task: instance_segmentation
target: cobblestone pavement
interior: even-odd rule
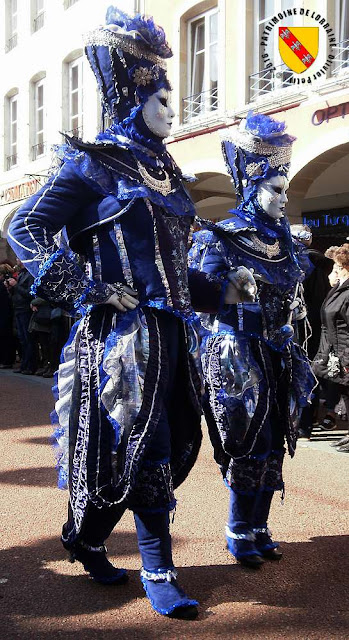
[[[287,459],[285,466],[286,498],[283,507],[278,497],[274,500],[270,521],[274,535],[282,544],[285,558],[278,564],[266,563],[260,571],[253,572],[239,566],[225,549],[224,533],[228,496],[211,455],[211,447],[206,435],[197,464],[184,485],[177,491],[178,505],[172,529],[175,559],[181,583],[188,593],[200,600],[200,617],[194,622],[176,621],[154,614],[145,598],[139,579],[140,562],[131,513],[127,513],[108,542],[111,559],[129,570],[130,582],[124,587],[103,587],[88,579],[80,565],[68,563],[58,538],[65,515],[67,494],[57,489],[52,450],[48,440],[51,430],[48,417],[52,406],[49,380],[15,374],[10,371],[0,371],[1,412],[0,417],[0,483],[1,544],[0,549],[0,640],[127,640],[181,640],[222,638],[228,640],[324,640],[349,640],[349,566],[348,487],[349,455],[336,452],[329,444],[340,432],[314,434],[312,441],[301,441],[294,460]]]

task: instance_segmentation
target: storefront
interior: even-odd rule
[[[325,251],[329,246],[336,245],[340,245],[346,242],[349,235],[349,207],[344,208],[331,209],[314,212],[310,212],[303,215],[303,224],[307,224],[311,228],[313,235],[313,246],[321,251]]]
[[[7,242],[7,231],[11,220],[15,212],[28,197],[36,193],[41,188],[41,184],[38,178],[33,176],[28,179],[24,179],[18,183],[12,184],[4,188],[0,194],[0,262],[6,261],[13,263],[15,259],[15,255]]]

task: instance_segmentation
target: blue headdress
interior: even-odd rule
[[[292,144],[295,138],[285,133],[286,126],[284,122],[279,122],[266,115],[249,113],[238,128],[230,129],[222,135],[222,149],[227,169],[233,180],[236,192],[239,208],[244,206],[254,192],[261,181],[277,175],[287,176],[290,164]]]
[[[103,114],[107,115],[115,124],[126,124],[129,118],[133,119],[142,108],[150,96],[161,88],[172,89],[166,76],[166,59],[172,56],[172,52],[167,42],[163,29],[155,24],[152,18],[139,15],[131,17],[111,5],[106,12],[106,25],[87,34],[85,41],[85,52],[97,81],[101,96]]]

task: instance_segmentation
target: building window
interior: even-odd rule
[[[254,72],[249,79],[249,97],[250,101],[275,90],[289,86],[288,81],[292,74],[283,62],[279,53],[278,28],[272,29],[268,35],[267,46],[260,47],[263,32],[268,23],[274,16],[283,11],[291,10],[296,4],[295,0],[255,0],[254,4],[255,46],[253,58],[254,58]],[[287,18],[287,27],[301,26],[299,16],[289,15]],[[268,70],[266,63],[266,56],[268,56],[267,60],[271,61],[275,70]]]
[[[334,62],[331,68],[331,75],[338,75],[349,70],[349,5],[347,0],[336,0],[336,27],[337,45],[331,50],[335,57]]]
[[[68,64],[68,71],[69,75],[68,84],[68,97],[69,101],[68,114],[68,131],[73,135],[80,137],[82,136],[83,115],[82,102],[82,76],[83,70],[82,57],[80,57]]]
[[[8,153],[6,157],[6,170],[9,170],[13,167],[17,165],[18,158],[17,157],[17,149],[18,127],[18,97],[19,96],[15,95],[8,99],[8,142],[7,147]]]
[[[67,9],[77,2],[79,0],[64,0],[64,9]]]
[[[42,28],[44,26],[45,14],[44,8],[45,2],[45,0],[34,0],[34,11],[33,28],[33,32],[35,32]]]
[[[17,34],[17,0],[8,0],[7,9],[7,36],[5,48],[6,53],[10,51],[17,46],[18,39]]]
[[[213,9],[187,22],[188,52],[188,78],[187,97],[183,98],[182,105],[182,119],[184,123],[196,117],[218,109],[218,8]]]
[[[32,160],[35,160],[45,153],[45,121],[44,98],[44,80],[40,80],[34,84],[34,135],[33,139],[34,143],[32,147]]]

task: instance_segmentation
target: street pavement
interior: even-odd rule
[[[60,529],[65,517],[67,494],[57,489],[54,456],[49,440],[50,433],[49,414],[52,408],[51,381],[0,370],[0,480],[1,484],[0,503],[0,640],[127,640],[207,640],[215,638],[234,640],[349,640],[349,503],[348,488],[349,454],[340,454],[328,445],[340,432],[315,433],[311,441],[300,441],[296,456],[292,461],[287,457],[285,465],[286,498],[282,506],[278,494],[274,499],[270,520],[275,539],[281,541],[284,556],[280,563],[265,563],[261,570],[253,571],[239,566],[225,548],[224,533],[228,496],[212,457],[211,448],[204,426],[204,440],[197,464],[187,480],[177,492],[178,505],[172,528],[174,555],[180,582],[189,595],[200,600],[200,615],[196,621],[178,621],[165,618],[153,612],[145,597],[139,578],[140,562],[131,512],[126,514],[107,543],[112,561],[129,570],[130,582],[124,587],[107,587],[96,584],[87,577],[79,563],[70,564],[59,541]]]

